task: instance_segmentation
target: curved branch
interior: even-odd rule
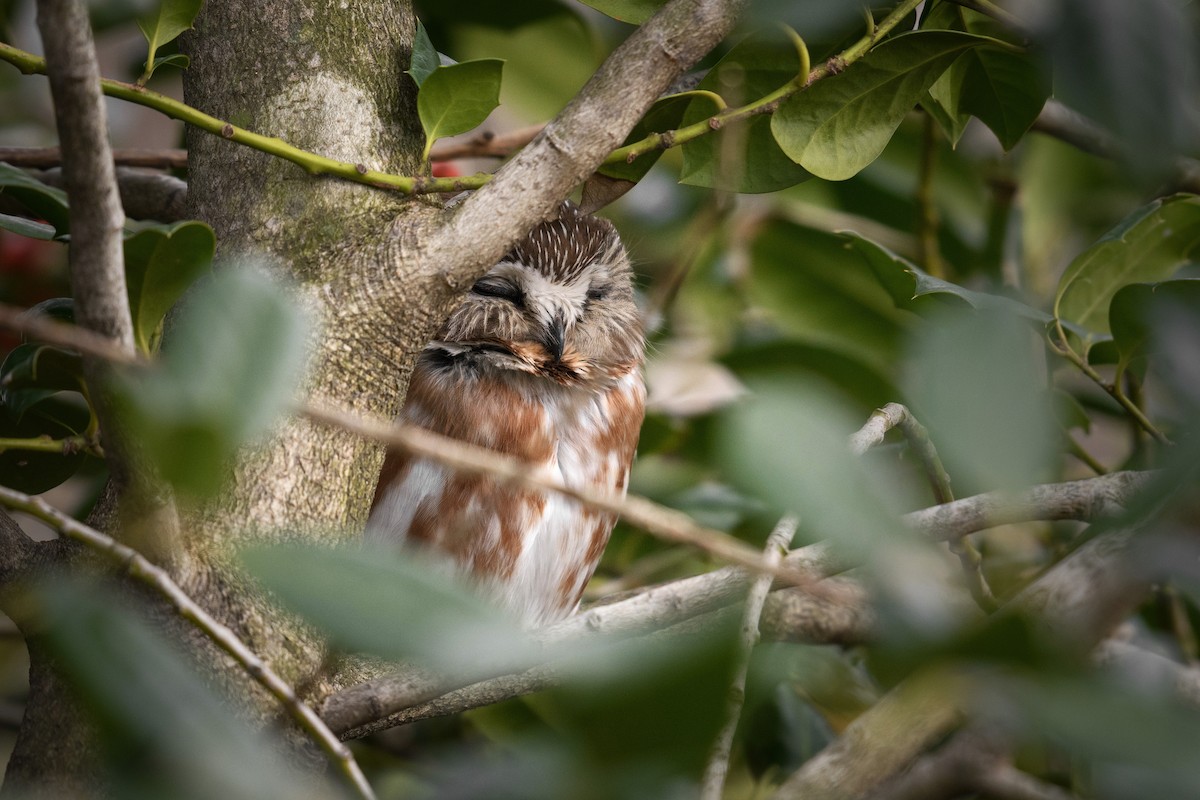
[[[164,222],[173,222],[186,218],[187,183],[172,176],[119,165],[116,169],[116,179],[121,202],[126,216],[132,219],[149,219]],[[51,186],[63,187],[64,180],[60,169],[49,169],[43,172],[34,172],[31,176]]]
[[[284,707],[302,729],[307,732],[338,766],[362,798],[373,800],[374,794],[348,748],[335,737],[316,713],[297,696],[294,690],[229,629],[210,615],[178,586],[166,572],[151,563],[135,550],[53,508],[43,500],[0,486],[0,506],[25,512],[43,521],[63,535],[101,554],[123,568],[127,574],[154,590],[184,619],[188,621],[237,663]],[[8,538],[5,520],[12,521],[7,515],[0,515],[0,531]]]

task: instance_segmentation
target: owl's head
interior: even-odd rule
[[[449,318],[438,337],[426,350],[426,357],[444,364],[486,370],[507,370],[534,375],[568,385],[606,384],[629,371],[642,360],[643,338],[640,316],[634,300],[629,261],[614,227],[608,221],[583,214],[573,203],[563,203],[556,218],[538,225],[499,262],[475,284]]]

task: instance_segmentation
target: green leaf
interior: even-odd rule
[[[0,438],[28,439],[40,437],[59,439],[82,434],[86,431],[91,416],[85,404],[76,396],[42,394],[24,408],[14,409],[9,403],[11,395],[6,391],[0,401]],[[74,475],[86,457],[84,453],[47,453],[16,449],[0,450],[0,473],[4,486],[30,494],[39,494],[59,485]]]
[[[144,83],[161,63],[167,63],[171,57],[164,59],[156,59],[157,49],[172,41],[185,31],[191,29],[194,21],[202,6],[202,0],[164,0],[154,14],[138,20],[138,25],[148,43],[148,54],[145,64],[145,71],[139,79],[139,83]]]
[[[1139,365],[1144,372],[1144,362],[1153,342],[1157,308],[1164,301],[1174,301],[1185,307],[1200,310],[1200,279],[1170,281],[1158,283],[1138,283],[1126,285],[1116,292],[1109,307],[1109,323],[1119,355],[1118,367],[1122,370]]]
[[[411,76],[419,88],[428,76],[441,66],[440,57],[433,44],[423,23],[418,19],[413,44],[410,67],[405,73]]]
[[[170,797],[185,800],[219,797],[235,800],[270,797],[330,797],[336,794],[320,777],[289,768],[275,746],[245,724],[223,698],[214,693],[212,673],[202,675],[180,656],[178,644],[163,640],[161,618],[152,626],[112,591],[76,579],[58,575],[37,587],[31,598],[44,626],[40,640],[54,657],[61,673],[96,725],[96,744],[106,769],[105,791],[122,798]]]
[[[423,157],[427,158],[432,145],[437,139],[465,132],[481,124],[498,104],[503,62],[496,59],[480,59],[447,66],[440,66],[426,77],[418,93],[418,114],[426,136],[426,142]]]
[[[785,100],[772,118],[771,129],[778,143],[790,158],[813,174],[829,180],[847,180],[873,161],[882,151],[906,114],[920,101],[932,84],[965,50],[994,41],[987,38],[954,31],[915,31],[887,40],[840,74],[829,76]]]
[[[115,384],[113,392],[126,421],[167,479],[187,495],[204,496],[220,488],[225,468],[237,448],[267,431],[291,400],[305,360],[306,326],[297,304],[284,289],[253,268],[226,269],[196,291],[178,317],[158,365],[149,369],[127,371]]]
[[[1043,365],[1034,360],[1041,334],[1006,309],[983,308],[977,311],[952,310],[916,329],[907,361],[905,391],[914,414],[928,428],[959,496],[998,489],[1013,489],[1048,479],[1058,437]]]
[[[680,180],[684,184],[747,193],[758,193],[775,191],[807,180],[811,175],[792,161],[780,148],[771,132],[770,115],[759,115],[740,125],[705,135],[683,145],[683,164]],[[796,45],[788,34],[776,27],[742,40],[704,77],[698,88],[722,95],[732,105],[741,105],[771,93],[796,78],[802,67]],[[688,108],[682,120],[684,126],[704,120],[715,112],[711,102],[697,98]]]
[[[618,21],[639,25],[645,22],[665,4],[666,0],[582,0],[585,4]]]
[[[414,551],[394,552],[344,550],[288,545],[245,550],[241,557],[249,572],[289,607],[329,633],[342,648],[412,662],[455,675],[467,669],[488,670],[510,664],[526,665],[537,653],[517,621],[505,615],[470,587],[455,580],[450,565],[431,561],[427,554]]]
[[[0,385],[4,390],[37,388],[55,391],[66,390],[79,391],[82,381],[82,362],[78,353],[47,345],[24,343],[13,350],[0,366]]]
[[[124,239],[125,272],[136,341],[143,353],[150,354],[156,349],[162,322],[166,314],[195,280],[209,270],[215,248],[215,237],[209,225],[194,221],[186,221],[173,224],[145,227]]]
[[[1135,212],[1072,261],[1060,279],[1054,305],[1054,315],[1058,319],[1075,323],[1088,331],[1081,337],[1084,352],[1103,335],[1109,333],[1109,307],[1114,296],[1122,287],[1131,283],[1160,281],[1169,278],[1180,267],[1192,261],[1200,241],[1200,198],[1192,195],[1178,195],[1155,201]]]
[[[713,98],[706,93],[689,91],[660,97],[651,107],[627,137],[622,146],[639,141],[652,133],[660,133],[680,127],[684,114],[694,102],[707,103],[710,115],[718,110]],[[657,150],[641,155],[632,162],[602,166],[598,171],[602,174],[616,179],[634,182],[640,181],[662,155],[663,150]]]
[[[921,313],[947,307],[968,307],[979,310],[991,310],[1008,313],[1046,325],[1054,320],[1051,315],[1009,297],[971,290],[930,275],[911,262],[880,245],[852,232],[841,232],[840,236],[859,255],[866,261],[882,286],[888,291],[897,307]]]
[[[0,214],[0,229],[6,230],[27,237],[42,240],[52,240],[56,233],[55,228],[51,225],[20,217],[7,214]]]
[[[179,53],[156,58],[152,63],[150,72],[152,73],[161,66],[168,65],[184,69],[190,65],[190,60],[189,56]]]
[[[45,220],[54,227],[56,236],[60,237],[69,233],[69,213],[66,193],[60,189],[48,186],[33,178],[23,171],[5,163],[0,163],[0,193],[12,197],[33,215]]]
[[[929,90],[935,106],[946,113],[946,120],[935,114],[953,144],[957,141],[970,116],[975,116],[992,130],[1006,150],[1011,150],[1027,131],[1040,112],[1050,93],[1049,81],[1037,61],[1030,55],[1007,49],[982,47],[969,50],[949,67]],[[981,14],[950,3],[941,3],[922,23],[922,29],[940,28],[967,32],[1004,40],[1009,34],[998,22]]]
[[[904,316],[895,310],[886,293],[880,289],[870,271],[854,254],[847,251],[837,236],[782,221],[773,221],[763,227],[751,246],[751,270],[748,295],[790,339],[810,345],[839,352],[873,368],[878,374],[890,374],[897,356],[897,345],[902,337]]]

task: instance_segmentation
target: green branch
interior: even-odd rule
[[[103,459],[104,455],[97,441],[85,436],[72,436],[61,439],[52,439],[47,436],[30,438],[0,438],[0,453],[10,450],[15,450],[70,455],[80,452],[85,452]]]
[[[294,163],[314,175],[331,175],[362,184],[413,194],[441,192],[456,192],[480,187],[492,177],[482,173],[468,177],[442,178],[401,176],[370,169],[365,165],[334,160],[293,146],[276,137],[265,136],[240,128],[159,93],[128,83],[107,79],[100,79],[103,94],[154,109],[167,116],[184,122],[207,132]],[[45,74],[45,59],[0,42],[0,60],[9,62],[25,74]]]
[[[759,114],[769,114],[775,111],[780,102],[826,76],[839,73],[868,53],[873,46],[896,27],[900,21],[917,7],[923,0],[904,0],[893,12],[847,49],[810,71],[806,70],[773,92],[748,104],[723,111],[710,117],[679,129],[651,134],[641,140],[619,148],[611,153],[602,164],[609,165],[631,163],[639,157],[651,152],[673,148],[719,129],[732,122],[742,121]]]

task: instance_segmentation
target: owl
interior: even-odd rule
[[[644,412],[645,392],[641,371],[644,341],[627,255],[611,222],[584,214],[572,203],[563,203],[556,218],[537,226],[473,287],[419,357],[399,420],[529,462],[542,474],[567,484],[624,494]],[[512,487],[483,476],[464,474],[430,460],[392,451],[386,455],[367,528],[368,541],[426,547],[443,555],[529,626],[543,625],[566,616],[576,608],[606,544],[616,518],[557,494]]]

